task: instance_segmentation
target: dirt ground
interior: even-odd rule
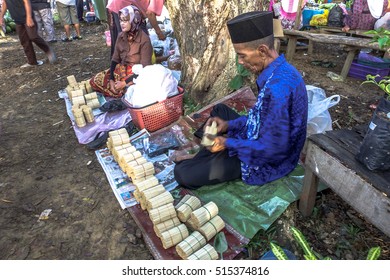
[[[93,24],[82,24],[83,40],[66,43],[60,41],[52,45],[58,56],[58,64],[52,65],[46,63],[42,66],[21,70],[20,66],[26,62],[23,51],[15,34],[0,40],[1,56],[0,82],[1,86],[0,109],[0,259],[152,259],[140,232],[128,212],[121,209],[111,190],[105,175],[93,152],[79,144],[65,110],[64,101],[58,97],[58,90],[65,88],[67,76],[74,75],[78,81],[87,80],[92,74],[109,67],[109,50],[103,37],[105,26]],[[274,238],[287,247],[294,248],[282,229],[292,223],[303,232],[314,249],[322,255],[338,259],[364,259],[370,247],[382,246],[382,259],[390,259],[390,239],[368,223],[357,213],[330,191],[325,191],[318,197],[317,214],[305,219],[296,211],[296,205],[292,204],[277,222]],[[359,124],[368,123],[373,111],[368,107],[380,98],[379,92],[373,87],[360,87],[360,81],[350,78],[344,83],[331,81],[326,75],[329,70],[339,74],[346,54],[341,47],[315,45],[315,55],[306,55],[305,50],[299,50],[292,62],[302,73],[307,84],[311,84],[326,89],[327,95],[341,94],[340,104],[330,110],[335,129],[352,127]],[[242,254],[240,258],[255,258],[265,249],[251,243],[249,254]],[[336,68],[325,68],[311,65],[311,61],[325,59],[335,63]],[[37,220],[44,209],[53,209],[47,220]],[[45,59],[44,54],[37,49],[38,59]],[[57,25],[57,35],[63,31]]]

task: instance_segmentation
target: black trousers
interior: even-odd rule
[[[205,185],[210,185],[233,180],[241,178],[241,163],[237,156],[230,157],[227,150],[215,153],[211,153],[207,148],[202,148],[192,159],[184,160],[176,164],[174,171],[175,179],[180,186],[191,189],[196,189]],[[213,117],[219,117],[226,121],[235,119],[239,117],[239,114],[223,104],[217,104],[213,109],[209,115]],[[201,138],[203,134],[203,125],[194,135]]]
[[[83,0],[76,0],[76,8],[77,14],[79,21],[82,21],[83,20],[83,16],[84,10]]]

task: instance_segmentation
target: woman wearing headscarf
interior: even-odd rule
[[[119,34],[115,45],[115,49],[112,57],[110,69],[97,74],[89,81],[93,89],[100,92],[109,97],[121,97],[124,93],[126,87],[132,84],[132,67],[136,64],[140,64],[144,67],[151,64],[152,54],[153,50],[149,36],[145,32],[140,29],[141,19],[140,11],[134,6],[130,5],[120,10],[119,13],[120,24],[123,31]]]

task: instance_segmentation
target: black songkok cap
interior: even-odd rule
[[[231,39],[233,43],[243,43],[252,41],[266,37],[273,34],[273,13],[265,11],[255,11],[242,14],[228,21],[227,24]]]

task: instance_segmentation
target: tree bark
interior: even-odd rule
[[[169,12],[174,33],[178,43],[182,60],[182,69],[181,81],[186,90],[195,101],[203,105],[220,98],[230,93],[228,86],[229,81],[236,75],[235,54],[228,32],[226,23],[230,19],[240,14],[245,12],[263,9],[264,3],[270,1],[258,0],[168,0],[165,4]]]

